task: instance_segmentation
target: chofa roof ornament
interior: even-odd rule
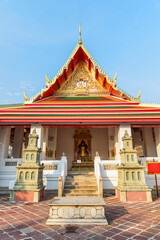
[[[24,102],[28,100],[26,93],[26,91],[24,91],[23,94],[24,98]]]

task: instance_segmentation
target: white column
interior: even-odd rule
[[[8,156],[8,149],[10,138],[10,127],[5,128],[1,127],[3,128],[0,128],[0,165],[2,165],[3,167],[4,163],[4,158],[7,158]]]
[[[43,147],[43,139],[44,131],[44,127],[38,124],[32,124],[31,127],[31,131],[30,131],[32,134],[34,127],[36,129],[36,133],[37,133],[39,137],[37,145],[40,149],[41,148],[42,151],[41,156],[41,161],[44,156]]]
[[[37,146],[42,149],[42,141],[44,128],[40,125],[38,124],[33,124],[31,125],[31,129],[30,133],[32,133],[34,128],[36,129],[36,132],[38,135],[39,136]]]
[[[120,160],[120,149],[124,148],[123,147],[123,143],[122,138],[124,135],[125,131],[127,131],[130,137],[131,135],[131,125],[129,124],[121,124],[120,126],[119,124],[118,133],[118,142],[116,150],[117,160],[121,161]]]
[[[42,160],[45,160],[46,158],[46,148],[48,144],[48,128],[44,128],[43,132],[42,147]]]
[[[157,157],[160,157],[160,128],[158,127],[156,127],[154,128],[155,136],[156,147],[157,153]]]

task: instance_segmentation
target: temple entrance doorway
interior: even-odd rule
[[[86,128],[79,128],[79,129],[75,131],[74,140],[74,160],[72,164],[72,170],[75,171],[79,170],[80,171],[89,171],[94,170],[94,165],[91,153],[91,139],[92,137],[90,133],[90,130]]]

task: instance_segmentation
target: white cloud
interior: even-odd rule
[[[18,96],[24,94],[20,92],[13,92],[15,93],[7,92],[7,95],[10,96]]]
[[[31,82],[23,81],[19,81],[20,88],[21,87],[31,86],[33,84]]]
[[[34,89],[30,89],[29,92],[33,92],[37,90],[33,88]]]
[[[13,96],[13,93],[8,92],[7,95],[9,96]]]
[[[20,86],[21,89],[25,89],[27,87],[24,86]]]
[[[0,87],[0,90],[3,90],[3,87]]]

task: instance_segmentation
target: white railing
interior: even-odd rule
[[[102,163],[99,155],[98,154],[97,152],[94,162],[94,170],[97,181],[98,189],[99,197],[103,197],[103,181],[101,173],[101,165]]]
[[[102,164],[103,165],[107,164],[108,165],[119,165],[120,163],[120,161],[118,160],[101,160]]]
[[[60,175],[58,181],[58,197],[62,197],[62,195],[64,187],[65,179],[67,175],[67,158],[63,152],[63,154],[61,158],[60,164],[59,165],[59,169]]]
[[[21,163],[20,164],[22,163],[22,158],[6,158],[3,160],[3,164],[2,165],[6,167],[13,167],[17,166],[17,163]]]

